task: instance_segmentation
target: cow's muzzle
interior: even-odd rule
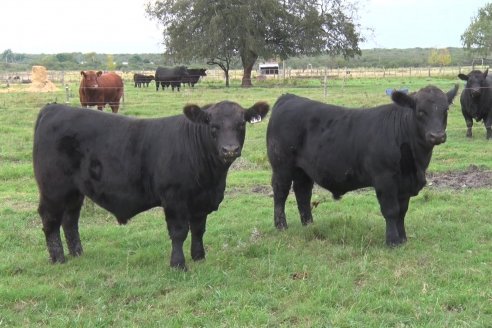
[[[221,147],[221,155],[225,162],[230,163],[236,159],[238,157],[240,157],[241,153],[241,147],[236,145],[230,145],[226,146]]]
[[[481,94],[480,89],[481,88],[472,88],[470,92],[472,97],[472,98],[476,98],[480,97]]]
[[[446,132],[429,132],[427,135],[427,141],[433,145],[438,145],[444,143],[446,140]]]

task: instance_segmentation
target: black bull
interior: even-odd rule
[[[195,105],[184,106],[184,115],[155,119],[139,119],[112,115],[96,111],[79,109],[57,104],[46,105],[39,113],[35,128],[33,153],[34,171],[40,194],[39,213],[41,217],[48,250],[52,262],[64,262],[65,258],[60,235],[60,225],[63,229],[70,254],[76,256],[83,254],[78,228],[80,210],[85,196],[115,215],[120,224],[124,224],[136,214],[157,206],[163,207],[170,237],[172,241],[171,266],[186,269],[182,245],[191,229],[191,256],[195,261],[205,258],[203,242],[207,215],[216,210],[223,199],[228,169],[233,161],[240,156],[245,136],[245,121],[256,121],[267,114],[269,106],[261,101],[246,110],[236,103],[225,101],[202,108]]]
[[[412,95],[396,92],[391,95],[394,103],[369,109],[351,110],[291,95],[283,95],[275,103],[267,129],[267,143],[268,157],[273,170],[272,181],[274,196],[274,224],[279,229],[287,228],[285,213],[285,202],[292,184],[296,198],[302,224],[306,225],[313,221],[310,202],[314,182],[331,192],[336,200],[348,191],[371,186],[375,188],[381,211],[386,221],[386,244],[397,245],[406,242],[404,220],[411,196],[415,196],[426,185],[425,172],[429,164],[434,146],[446,141],[447,110],[458,90],[458,85],[446,94],[435,87],[429,86]]]
[[[483,72],[475,69],[466,75],[461,73],[457,76],[462,80],[466,81],[466,86],[461,94],[460,101],[463,115],[466,123],[467,129],[466,137],[472,137],[473,118],[477,121],[483,120],[486,130],[486,139],[492,139],[492,77],[488,75],[488,69]]]

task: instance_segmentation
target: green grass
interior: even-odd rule
[[[85,203],[81,217],[80,228],[85,254],[78,258],[68,257],[67,264],[49,265],[41,223],[36,211],[38,194],[32,172],[31,153],[34,120],[41,106],[50,101],[65,102],[64,91],[48,94],[0,93],[0,327],[343,327],[490,327],[492,320],[492,244],[491,189],[453,190],[426,188],[416,197],[412,198],[407,218],[408,243],[395,249],[386,248],[384,241],[384,222],[373,190],[365,190],[346,194],[341,201],[333,201],[328,192],[315,187],[313,199],[321,202],[313,211],[315,223],[307,227],[301,227],[294,198],[290,196],[287,203],[288,230],[280,233],[274,229],[269,166],[266,157],[265,140],[266,122],[249,126],[242,157],[229,173],[225,198],[218,211],[209,216],[205,238],[207,260],[194,263],[189,256],[190,240],[184,244],[189,273],[169,269],[170,244],[161,208],[138,214],[127,226],[118,226],[113,216],[90,202]],[[236,101],[247,107],[260,100],[267,100],[272,106],[279,95],[289,92],[319,100],[352,107],[373,106],[389,102],[384,89],[406,87],[413,91],[430,83],[448,91],[457,80],[396,79],[331,80],[326,99],[319,80],[272,86],[267,83],[250,89],[209,87],[202,83],[194,89],[186,88],[180,93],[156,92],[154,88],[136,90],[128,83],[121,114],[143,117],[165,116],[180,113],[184,104],[192,102],[202,105],[225,99]],[[429,171],[436,172],[465,169],[471,165],[492,169],[492,142],[486,142],[483,124],[477,124],[473,140],[465,139],[465,125],[456,100],[449,114],[448,141],[435,148]],[[79,105],[76,97],[69,100],[72,105]],[[77,94],[77,85],[71,85],[72,93]]]

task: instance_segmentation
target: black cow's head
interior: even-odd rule
[[[102,71],[94,72],[96,71],[81,71],[81,75],[83,80],[82,82],[84,87],[89,89],[93,89],[98,87],[98,83],[97,78],[102,75]]]
[[[396,91],[392,93],[392,100],[398,105],[412,108],[417,126],[417,133],[424,138],[427,143],[432,146],[440,144],[446,141],[447,116],[449,107],[457,93],[458,89],[458,84],[446,94],[436,87],[432,86],[428,86],[411,95],[408,95],[402,92]]]
[[[470,90],[470,94],[472,98],[477,99],[480,97],[481,93],[484,88],[488,87],[486,79],[488,72],[488,67],[483,73],[479,70],[473,70],[467,75],[460,73],[458,76],[460,79],[466,81],[466,89]]]
[[[194,123],[206,125],[218,155],[225,164],[231,164],[236,158],[240,156],[245,137],[245,122],[253,123],[261,121],[265,117],[269,110],[269,105],[265,102],[258,102],[249,109],[242,108],[239,104],[228,101],[224,101],[214,104],[205,106],[202,108],[196,105],[186,105],[184,108],[184,113],[187,118]]]

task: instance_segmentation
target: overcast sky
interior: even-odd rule
[[[157,24],[145,16],[144,5],[148,0],[3,0],[0,6],[0,53],[9,48],[15,53],[41,53],[52,54],[64,52],[129,53],[163,53],[161,30]],[[460,36],[470,24],[471,20],[488,1],[481,0],[352,0],[359,3],[360,22],[364,31],[369,28],[375,31],[371,33],[363,32],[369,40],[361,45],[361,49],[374,48],[408,48],[419,47],[426,48],[461,47]]]

